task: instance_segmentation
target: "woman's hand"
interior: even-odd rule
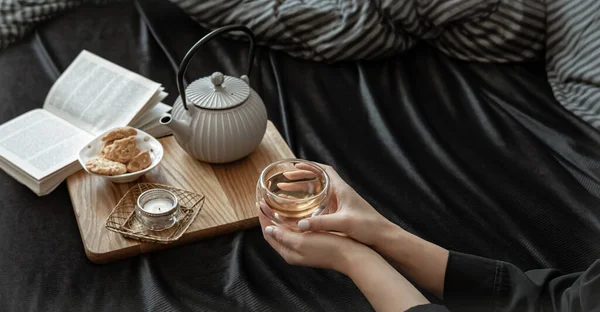
[[[336,231],[344,233],[355,240],[371,247],[378,253],[390,260],[405,274],[438,297],[443,297],[444,281],[449,252],[443,248],[422,239],[404,230],[383,217],[368,203],[340,178],[333,168],[323,165],[330,178],[330,183],[332,199],[330,208],[333,212],[327,215],[312,217],[298,222],[298,227],[303,231]]]
[[[289,264],[321,268],[332,269],[349,276],[377,311],[403,311],[415,306],[428,303],[427,299],[409,282],[378,254],[368,247],[349,238],[331,233],[321,233],[317,232],[299,233],[290,231],[272,224],[268,218],[259,212],[259,218],[265,239]]]
[[[332,167],[325,165],[321,165],[326,171],[330,179],[330,186],[331,200],[329,208],[331,214],[313,217],[299,221],[297,226],[303,231],[310,231],[314,232],[323,231],[337,231],[345,234],[357,241],[370,246],[375,247],[380,240],[379,234],[389,229],[398,227],[392,223],[380,214],[342,179]],[[311,167],[304,167],[300,164],[296,167],[301,170],[311,170]]]
[[[349,238],[329,233],[299,233],[290,231],[284,228],[273,225],[269,219],[261,213],[259,213],[259,218],[265,239],[283,258],[288,264],[336,270],[344,274],[348,275],[352,266],[351,262],[355,261],[361,257],[370,254],[375,254],[371,249]]]

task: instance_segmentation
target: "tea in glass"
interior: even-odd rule
[[[274,223],[297,231],[297,222],[305,218],[320,215],[327,213],[329,184],[329,178],[324,169],[314,162],[298,159],[292,159],[275,162],[269,165],[262,171],[257,184],[257,204],[262,213]]]

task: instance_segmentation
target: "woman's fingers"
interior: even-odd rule
[[[283,174],[287,179],[292,180],[313,179],[317,177],[317,173],[311,170],[296,170],[292,171],[288,171],[283,173]]]
[[[351,221],[343,215],[334,213],[334,214],[313,217],[299,221],[298,224],[298,228],[303,231],[311,231],[315,232],[320,231],[333,231],[342,232],[348,234],[347,231],[351,226]]]
[[[299,254],[294,250],[283,244],[277,240],[276,235],[272,230],[276,226],[268,226],[265,230],[265,239],[278,254],[289,264],[296,264],[298,259],[300,258]]]
[[[293,232],[282,228],[277,226],[267,226],[265,229],[265,238],[269,243],[284,259],[287,263],[292,264],[297,264],[300,258],[302,258],[298,249],[299,246],[301,246],[302,234]]]
[[[345,183],[341,178],[339,175],[331,166],[319,163],[315,163],[318,165],[323,169],[325,170],[329,177],[332,185],[338,185],[341,183]],[[320,172],[310,164],[301,163],[299,163],[295,165],[297,169],[306,170],[314,172],[318,174]]]
[[[296,163],[295,166],[297,169],[305,171],[309,171],[317,175],[320,173],[320,170],[314,166],[310,164],[306,163]],[[320,164],[318,165],[322,167],[322,169],[326,169],[321,165]]]
[[[296,249],[302,238],[300,233],[296,233],[277,226],[267,226],[265,229],[265,234],[272,237],[279,243],[287,247],[292,249]]]
[[[259,221],[261,225],[261,227],[264,233],[264,229],[268,226],[273,224],[272,223],[271,220],[266,217],[262,212],[258,212]],[[260,204],[263,205],[267,207],[268,207],[264,202]]]
[[[289,239],[282,230],[277,231],[278,227],[274,226],[272,222],[263,214],[259,213],[258,215],[260,224],[261,224],[263,235],[265,239],[273,249],[277,251],[288,264],[293,264],[299,256],[296,251],[289,247],[283,244],[284,241],[289,243]],[[264,202],[260,204],[266,205]]]
[[[314,194],[316,190],[315,181],[299,181],[297,182],[282,182],[277,184],[278,188],[284,191],[295,192],[306,192],[310,194]]]

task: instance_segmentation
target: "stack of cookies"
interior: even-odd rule
[[[140,171],[150,166],[152,162],[150,151],[141,151],[136,145],[136,141],[135,137],[137,134],[136,128],[128,127],[113,129],[100,139],[104,143],[99,156],[86,162],[86,168],[91,172],[98,174],[111,176]]]

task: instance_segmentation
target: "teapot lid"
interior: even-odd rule
[[[201,108],[208,109],[219,110],[232,108],[244,103],[250,94],[250,86],[242,79],[225,75],[219,72],[215,72],[209,77],[201,78],[191,83],[186,89],[186,96],[188,101]]]

